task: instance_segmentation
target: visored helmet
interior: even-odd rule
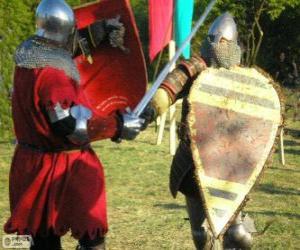
[[[69,5],[63,0],[42,0],[37,8],[36,13],[36,25],[37,29],[36,31],[36,35],[56,42],[61,45],[66,45],[69,41],[70,37],[73,33],[75,29],[75,17],[73,11]]]

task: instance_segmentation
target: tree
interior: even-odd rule
[[[0,87],[0,134],[1,138],[4,138],[11,134],[11,127],[10,102],[9,98],[11,90],[12,80],[12,74],[14,65],[13,60],[13,54],[16,47],[20,42],[21,40],[30,35],[33,31],[34,26],[32,26],[33,16],[31,12],[31,5],[27,5],[26,2],[15,0],[9,1],[0,1],[0,35],[2,39],[0,43],[0,73],[3,80]]]
[[[259,50],[260,50],[264,34],[261,22],[262,15],[267,15],[273,20],[277,19],[284,10],[288,7],[295,7],[300,5],[300,1],[298,0],[266,0],[255,1],[251,1],[244,1],[244,4],[248,5],[252,11],[248,13],[248,17],[252,24],[249,28],[249,34],[247,37],[246,42],[247,46],[245,64],[249,66],[255,64]]]
[[[228,10],[235,18],[238,24],[239,34],[240,40],[242,45],[244,45],[244,64],[248,66],[255,64],[257,59],[258,54],[263,40],[264,32],[263,26],[261,22],[262,18],[268,16],[272,21],[276,20],[285,9],[289,7],[295,8],[300,6],[300,0],[239,0],[235,1],[229,0],[219,0],[211,15],[215,17]],[[209,1],[207,0],[196,0],[196,9],[203,10],[207,5]],[[212,19],[210,17],[208,21]]]
[[[235,16],[238,26],[241,42],[244,46],[244,64],[249,65],[258,63],[269,68],[274,60],[274,55],[269,51],[277,51],[282,49],[286,46],[291,47],[291,53],[299,53],[300,36],[298,31],[300,15],[300,10],[295,7],[300,7],[300,0],[218,0],[216,5],[192,41],[192,50],[198,54],[200,45],[207,33],[209,26],[217,16],[226,11],[230,12]],[[12,132],[11,125],[10,104],[9,95],[11,91],[14,65],[13,55],[16,48],[21,42],[34,33],[35,28],[34,19],[35,8],[41,0],[14,0],[6,1],[4,0],[0,2],[0,139],[8,136]],[[148,44],[148,0],[130,0],[131,4],[135,14],[145,54],[147,56]],[[197,20],[202,13],[210,0],[195,0],[194,20]],[[67,0],[67,2],[73,6],[92,1],[90,0]],[[152,80],[153,65],[148,65],[148,71]],[[163,61],[167,61],[166,55]]]
[[[12,127],[10,105],[10,97],[12,89],[12,83],[14,64],[13,54],[16,48],[23,40],[34,34],[35,26],[35,10],[40,0],[11,0],[9,1],[0,1],[0,78],[2,79],[0,82],[0,138],[8,138],[12,133]],[[72,5],[76,5],[90,1],[69,0],[68,2]]]
[[[265,30],[265,37],[263,41],[261,46],[260,53],[257,59],[258,63],[272,73],[275,73],[278,59],[280,52],[285,52],[288,62],[295,61],[299,66],[300,62],[300,49],[300,35],[299,31],[300,15],[300,8],[295,8],[289,7],[284,10],[276,20],[272,20],[269,16],[262,18],[263,29]]]

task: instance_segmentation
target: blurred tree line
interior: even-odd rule
[[[279,52],[283,51],[295,60],[299,66],[300,46],[300,35],[299,31],[300,15],[300,0],[219,0],[206,21],[193,40],[192,45],[192,49],[195,54],[198,50],[202,40],[207,32],[209,25],[217,16],[227,10],[234,15],[238,24],[240,41],[243,51],[243,64],[248,65],[257,64],[272,73],[278,59]],[[10,112],[10,99],[14,65],[13,56],[16,46],[28,37],[34,33],[35,28],[34,19],[34,15],[36,7],[40,1],[38,0],[4,0],[0,2],[0,141],[9,138],[12,134],[12,124]],[[148,0],[131,0],[132,7],[134,11],[144,50],[149,73],[149,79],[152,79],[155,66],[158,62],[158,58],[150,64],[148,57]],[[195,22],[203,12],[209,1],[210,0],[195,0],[194,18]],[[92,1],[86,0],[67,0],[68,3],[75,6]],[[164,51],[160,64],[160,68],[164,65],[167,59],[167,50]]]

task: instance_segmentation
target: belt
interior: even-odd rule
[[[90,144],[88,144],[80,146],[77,148],[72,147],[68,148],[44,148],[40,146],[30,144],[18,141],[17,144],[19,147],[32,150],[33,151],[43,153],[56,153],[60,152],[65,153],[70,153],[81,152],[79,151],[90,149]]]

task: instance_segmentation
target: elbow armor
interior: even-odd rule
[[[48,112],[49,117],[52,127],[57,134],[63,136],[67,137],[72,143],[79,145],[83,145],[89,142],[88,131],[88,121],[92,116],[91,110],[81,105],[72,106],[71,108],[63,109],[58,102],[52,111]]]
[[[182,61],[177,67],[177,68],[170,73],[168,75],[165,80],[160,87],[166,90],[172,101],[174,103],[179,92],[183,89],[185,84],[191,79],[195,77],[204,70],[206,69],[206,64],[204,60],[199,56],[194,56],[190,58],[192,59]]]

